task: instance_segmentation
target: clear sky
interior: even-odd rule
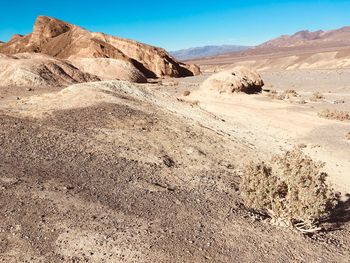
[[[253,1],[247,0],[189,0],[153,1],[125,0],[121,1],[103,0],[95,1],[81,0],[1,0],[0,11],[0,40],[6,41],[15,33],[26,34],[32,32],[32,26],[37,15],[43,15],[52,16],[78,25],[92,31],[100,31],[110,34],[133,39],[172,50],[184,48],[214,44],[230,44],[255,45],[283,34],[290,34],[303,29],[315,30],[322,29],[326,30],[338,28],[350,24],[350,0],[343,1],[315,0],[305,1],[293,0],[279,1],[271,0],[267,1],[257,0]]]

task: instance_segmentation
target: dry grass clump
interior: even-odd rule
[[[185,90],[182,95],[184,96],[188,96],[192,93],[190,91],[186,90]]]
[[[171,81],[165,82],[163,81],[162,85],[165,86],[174,87],[179,85],[179,82],[177,81]]]
[[[294,149],[272,159],[272,165],[270,166],[264,163],[256,164],[252,163],[246,167],[242,179],[240,188],[245,205],[267,215],[272,218],[272,223],[282,226],[292,226],[304,233],[311,233],[320,230],[318,227],[320,220],[326,218],[337,203],[337,199],[332,189],[327,185],[326,180],[327,174],[322,172],[323,164],[314,161],[303,153],[299,147]]]
[[[311,98],[310,97],[310,101],[316,101],[321,100],[325,98],[320,92],[314,92]]]
[[[284,98],[285,97],[281,94],[280,94],[275,90],[269,90],[267,96],[273,99],[279,100],[283,100]]]
[[[303,99],[302,98],[292,101],[293,102],[297,104],[306,104],[307,102]]]
[[[350,120],[350,116],[349,112],[337,110],[334,110],[326,109],[319,112],[318,111],[318,116],[322,118],[330,119],[334,120],[338,120],[343,121]]]
[[[288,89],[284,91],[280,93],[279,93],[275,90],[269,90],[267,96],[273,99],[280,100],[286,100],[292,103],[303,104],[307,103],[306,102],[295,90],[291,89]]]
[[[291,89],[286,89],[288,90],[285,90],[283,94],[284,94],[286,98],[294,97],[298,97],[299,95],[295,90]]]

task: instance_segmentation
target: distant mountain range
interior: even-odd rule
[[[263,43],[255,47],[238,52],[226,52],[225,54],[215,55],[208,57],[196,59],[192,59],[191,62],[201,65],[208,65],[209,67],[212,65],[244,65],[261,70],[300,69],[323,69],[346,68],[350,68],[350,26],[346,26],[338,29],[325,31],[321,30],[315,31],[302,30],[291,35],[283,35]]]
[[[175,51],[168,52],[172,55],[177,59],[180,60],[186,60],[195,59],[213,56],[233,52],[237,52],[246,50],[252,47],[249,46],[231,45],[208,45],[210,46],[197,47]]]
[[[331,47],[349,45],[350,43],[350,27],[344,27],[334,30],[325,31],[319,30],[314,32],[306,30],[300,31],[292,35],[283,35],[279,37],[266,42],[258,46],[257,45],[257,49],[276,47],[278,48],[289,47],[315,46],[320,47]]]

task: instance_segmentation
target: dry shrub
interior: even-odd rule
[[[295,90],[291,89],[286,89],[288,90],[284,91],[284,94],[289,97],[298,97],[299,95]]]
[[[170,81],[168,82],[162,82],[164,83],[161,85],[166,86],[172,87],[180,85],[179,84],[179,82],[177,81]]]
[[[266,93],[267,91],[267,96],[272,98],[276,98],[274,96],[278,94],[276,90],[270,89],[272,90],[265,90]]]
[[[301,98],[296,100],[290,101],[297,104],[306,104],[306,101],[303,99]]]
[[[348,132],[346,136],[346,139],[349,140],[350,140],[350,132]]]
[[[270,166],[264,163],[256,164],[252,163],[245,168],[240,187],[242,196],[246,206],[265,214],[271,217],[272,223],[282,226],[292,226],[303,232],[308,233],[317,231],[320,220],[326,218],[337,203],[337,199],[332,189],[327,185],[326,180],[327,174],[322,172],[323,163],[315,162],[303,153],[299,147],[294,149],[272,159],[272,165]]]
[[[193,100],[195,101],[191,101],[190,104],[192,107],[197,106],[199,106],[199,101],[197,100]]]
[[[341,99],[337,99],[339,100],[335,100],[330,103],[334,104],[344,104],[345,102],[345,100]]]
[[[190,91],[186,90],[185,90],[182,95],[184,96],[188,96],[192,93]]]
[[[288,89],[284,91],[280,93],[279,93],[275,90],[270,90],[268,94],[268,97],[278,100],[289,100],[290,102],[294,102],[302,104],[306,104],[305,100],[301,99],[302,100],[296,100],[295,98],[301,97],[300,96],[295,90],[291,89]]]
[[[343,121],[350,120],[350,116],[349,112],[337,110],[333,110],[327,109],[325,110],[321,110],[323,111],[318,112],[318,116],[322,118],[330,119],[334,120],[338,120]]]
[[[284,99],[284,95],[280,94],[275,90],[269,90],[267,96],[273,99],[279,100],[283,100]]]
[[[308,146],[304,143],[301,143],[296,146],[299,148],[305,148]]]
[[[310,97],[310,101],[316,101],[321,100],[325,98],[320,92],[314,92],[311,98]]]

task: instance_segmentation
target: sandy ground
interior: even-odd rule
[[[349,123],[321,119],[316,115],[319,108],[336,106],[328,102],[308,103],[301,105],[272,100],[265,95],[242,95],[212,96],[195,93],[199,85],[208,75],[189,78],[163,81],[163,85],[121,85],[109,82],[62,89],[41,89],[32,94],[28,90],[6,89],[0,99],[0,262],[350,262],[350,245],[349,202],[342,203],[329,223],[329,231],[308,238],[291,230],[276,227],[254,215],[242,205],[239,189],[241,169],[248,162],[269,159],[272,154],[280,152],[302,142],[307,144],[305,151],[326,162],[331,180],[343,194],[350,192],[349,175],[349,144],[344,135],[350,130]],[[283,91],[290,83],[283,73],[265,74],[267,85]],[[346,109],[349,91],[346,86],[338,93],[325,94],[330,101],[336,95],[347,101],[339,107]],[[300,86],[300,93],[304,96],[314,90]],[[187,97],[182,96],[184,89],[193,93]]]
[[[266,89],[272,89],[282,92],[288,89],[295,89],[307,103],[302,105],[285,101],[274,100],[268,97],[266,92],[258,95],[251,95],[239,94],[231,95],[197,92],[199,84],[211,74],[207,74],[190,79],[183,79],[175,89],[168,91],[188,101],[198,102],[200,108],[209,112],[224,120],[229,129],[224,131],[247,142],[256,147],[262,159],[268,159],[272,154],[280,152],[302,143],[307,145],[305,151],[315,158],[326,163],[326,170],[330,175],[330,179],[337,190],[345,194],[350,192],[350,141],[345,138],[350,129],[350,121],[327,120],[318,117],[317,113],[324,109],[335,109],[350,112],[350,70],[296,70],[294,71],[283,71],[261,72]],[[325,99],[315,102],[309,100],[315,91],[321,92]],[[182,97],[184,89],[193,92],[187,97]],[[337,100],[342,102],[336,105]]]

